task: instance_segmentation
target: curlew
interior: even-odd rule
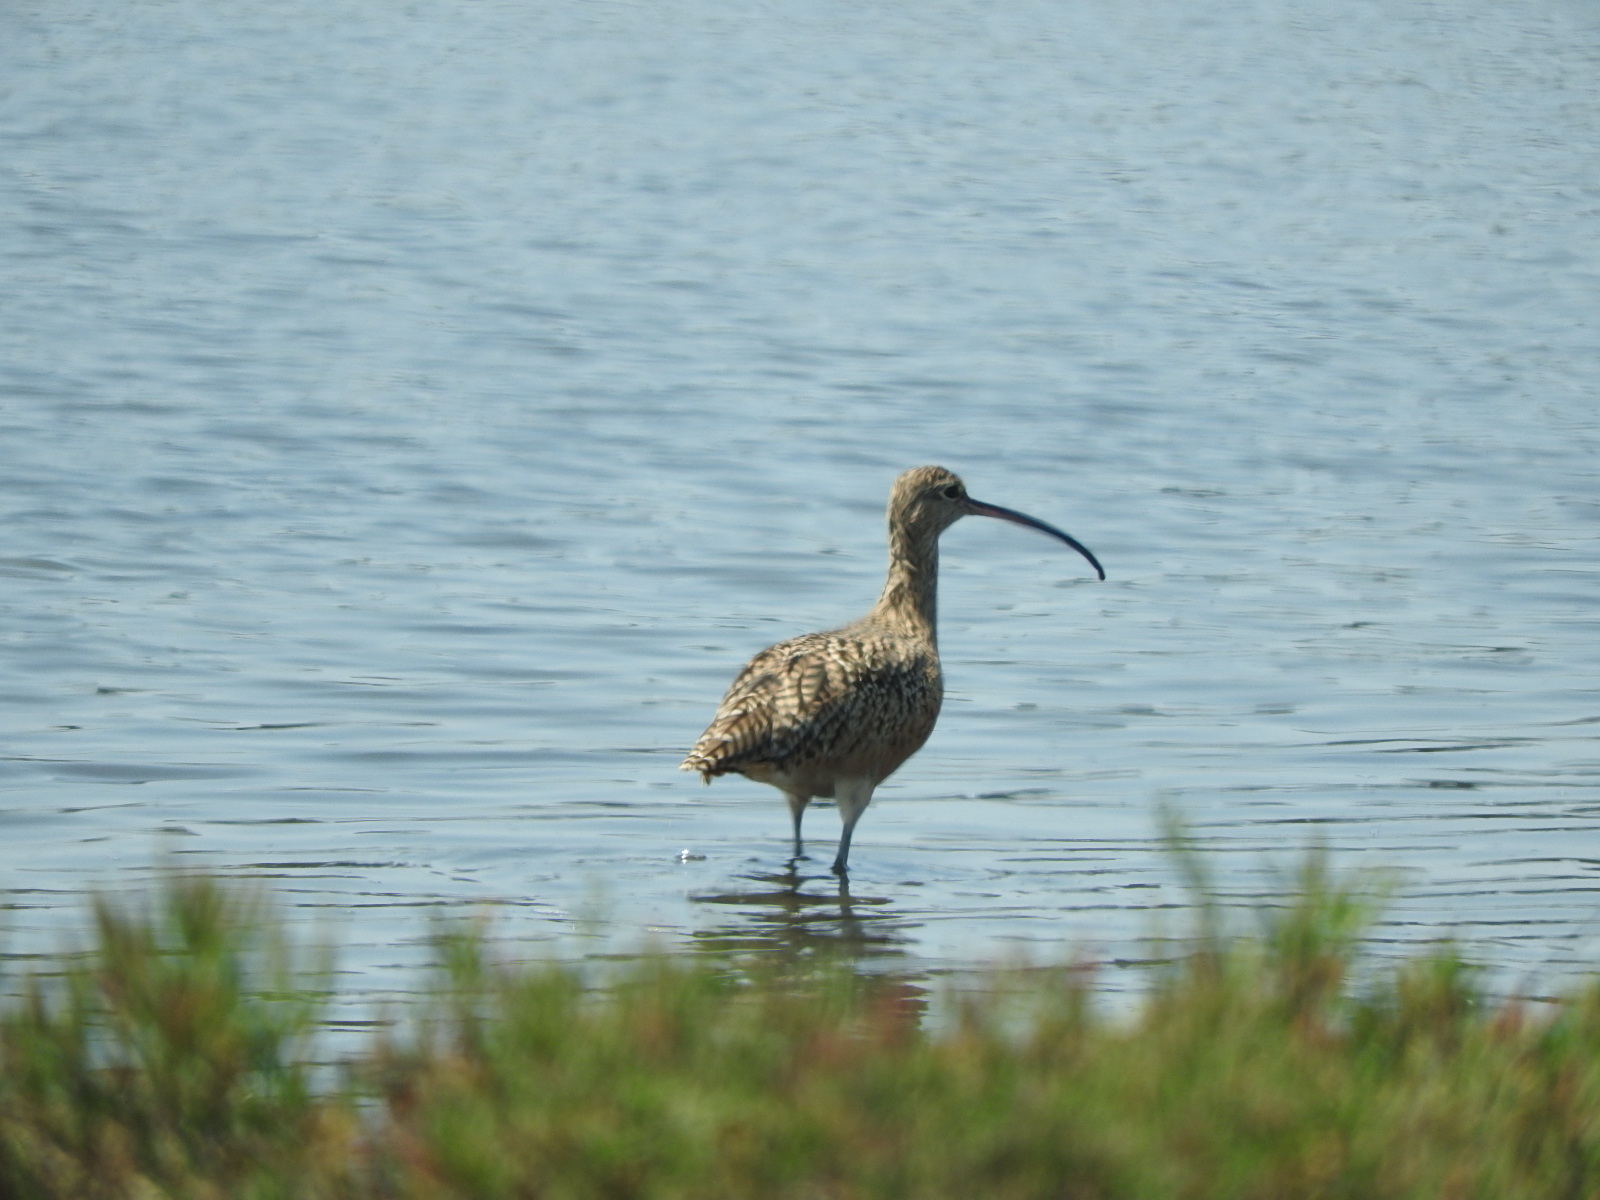
[[[843,829],[833,871],[845,875],[853,830],[877,787],[923,745],[934,727],[942,702],[942,678],[936,638],[936,595],[939,535],[962,516],[981,515],[1026,525],[1054,536],[1084,555],[1103,581],[1106,573],[1089,550],[1068,534],[1025,514],[970,498],[960,478],[940,466],[922,466],[902,473],[893,484],[888,505],[889,565],[883,592],[869,614],[848,626],[785,640],[758,653],[734,680],[711,722],[680,767],[700,773],[707,784],[715,776],[736,772],[782,790],[791,809],[796,857],[802,853],[801,824],[805,808],[815,796],[836,799]]]

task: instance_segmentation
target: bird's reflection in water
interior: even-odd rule
[[[783,871],[754,873],[741,877],[740,882],[750,885],[736,891],[693,896],[701,904],[726,906],[733,918],[693,934],[695,947],[714,953],[770,953],[787,957],[842,957],[849,960],[886,960],[904,956],[912,921],[895,912],[888,897],[854,895],[846,878],[827,873],[804,874],[801,870],[802,859],[790,859]]]

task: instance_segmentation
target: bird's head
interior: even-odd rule
[[[899,523],[922,534],[936,536],[968,512],[966,488],[961,479],[946,468],[929,465],[905,471],[894,482],[889,503],[889,518],[891,525]]]
[[[968,515],[992,517],[1038,529],[1060,540],[1078,551],[1095,569],[1100,579],[1105,579],[1105,572],[1093,554],[1072,536],[1042,521],[1019,512],[977,500],[969,496],[962,479],[944,467],[929,465],[906,470],[895,480],[889,501],[888,516],[891,529],[898,527],[914,538],[935,538],[957,520]]]

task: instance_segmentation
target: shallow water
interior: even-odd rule
[[[838,942],[918,971],[1020,956],[1139,961],[1186,900],[1160,850],[1160,807],[1183,813],[1228,895],[1258,895],[1317,836],[1346,864],[1398,872],[1381,946],[1456,934],[1508,981],[1546,981],[1595,962],[1600,930],[1600,627],[1596,591],[1600,16],[1568,3],[1007,4],[631,3],[54,3],[2,17],[0,459],[4,883],[13,954],[31,954],[74,920],[86,889],[139,884],[166,856],[272,881],[295,917],[340,939],[353,995],[395,995],[425,951],[426,913],[487,905],[515,947],[570,956],[659,943],[786,947]],[[941,633],[949,700],[930,745],[883,788],[857,832],[848,902],[826,871],[838,823],[826,808],[807,818],[815,856],[791,870],[781,797],[742,779],[706,788],[675,769],[740,663],[770,641],[858,616],[881,583],[883,498],[895,473],[926,461],[960,470],[976,495],[1062,525],[1096,550],[1110,579],[1028,530],[973,519],[945,535]]]

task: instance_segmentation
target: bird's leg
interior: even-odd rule
[[[796,859],[803,857],[803,844],[801,834],[801,825],[804,812],[811,799],[809,795],[785,792],[792,816],[794,837],[794,855]]]
[[[853,831],[857,821],[870,803],[875,785],[871,779],[860,778],[839,781],[836,785],[835,794],[843,826],[837,856],[832,868],[834,873],[844,876],[847,872],[847,865]]]

